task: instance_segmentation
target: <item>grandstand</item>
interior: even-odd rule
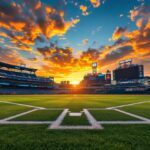
[[[0,62],[0,87],[7,87],[28,88],[53,88],[54,82],[54,78],[52,77],[47,78],[35,75],[37,70],[38,69],[28,68],[24,66],[18,66],[9,64],[2,62]]]

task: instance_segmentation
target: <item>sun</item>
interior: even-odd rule
[[[74,85],[79,85],[79,81],[71,81],[71,84]]]

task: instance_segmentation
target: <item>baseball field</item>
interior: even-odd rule
[[[0,150],[34,150],[32,149],[41,150],[49,149],[53,150],[70,149],[84,149],[117,150],[149,150],[150,146],[150,95],[0,95]]]

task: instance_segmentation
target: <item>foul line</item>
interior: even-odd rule
[[[112,109],[114,110],[121,113],[128,115],[141,120],[148,122],[150,122],[150,120],[147,118],[137,115],[130,113],[122,110],[116,109]]]
[[[47,108],[35,106],[24,104],[12,102],[4,101],[0,101],[0,102],[10,104],[21,106],[24,106],[34,108],[41,109],[45,109]]]
[[[141,104],[150,102],[150,101],[143,101],[141,102],[133,103],[122,105],[111,107],[105,108],[108,110],[119,108],[126,107],[127,106],[131,106]]]
[[[35,111],[40,110],[38,109],[34,109],[32,110],[31,110],[18,114],[4,119],[0,120],[2,122],[3,122],[14,119],[15,118],[28,114]]]

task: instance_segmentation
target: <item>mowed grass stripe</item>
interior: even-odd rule
[[[121,108],[121,110],[123,110],[137,115],[148,118],[149,120],[150,118],[150,102],[147,103],[134,105],[135,106],[129,106]]]
[[[33,109],[32,108],[21,106],[19,106],[11,104],[1,103],[0,101],[0,119],[3,119],[17,114],[22,113],[26,111]]]
[[[114,110],[90,110],[91,114],[95,117],[96,120],[101,121],[132,121],[136,120],[134,121],[138,120],[138,119],[122,113],[120,113]]]
[[[68,108],[72,111],[80,111],[84,108],[105,108],[110,107],[127,104],[144,101],[146,101],[150,100],[150,97],[147,95],[73,95],[70,94],[66,95],[26,95],[22,96],[18,95],[2,95],[0,98],[0,100],[4,101],[8,101],[13,102],[25,104],[42,107],[51,108]]]
[[[62,111],[63,110],[39,110],[35,111],[26,115],[18,117],[12,120],[17,121],[52,121],[56,120],[58,116],[59,116]]]

